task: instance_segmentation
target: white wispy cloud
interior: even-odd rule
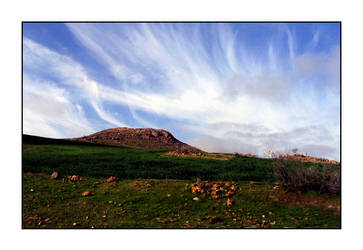
[[[29,39],[24,38],[23,41],[24,78],[24,92],[26,93],[36,86],[30,79],[32,79],[27,75],[40,75],[57,79],[57,84],[63,87],[59,89],[64,91],[66,87],[73,89],[77,89],[76,91],[78,95],[71,100],[72,101],[77,98],[88,102],[102,119],[116,126],[126,126],[115,119],[103,109],[99,91],[99,84],[88,77],[82,65],[81,65],[68,56],[63,55],[49,49]],[[46,85],[43,83],[38,83],[38,89],[42,89],[41,85]],[[51,94],[55,91],[59,90],[54,88],[48,92]]]
[[[84,66],[67,55],[63,55],[28,39],[24,39],[24,57],[25,69],[40,74],[52,74],[58,83],[57,87],[66,89],[69,93],[68,99],[70,103],[80,97],[90,105],[100,118],[115,126],[128,126],[122,117],[116,117],[104,107],[110,104],[128,108],[133,118],[141,125],[155,127],[155,123],[142,116],[138,112],[146,112],[152,115],[165,117],[179,122],[178,127],[184,131],[190,131],[198,135],[190,143],[209,151],[241,151],[262,154],[267,146],[281,150],[290,146],[318,150],[320,155],[337,159],[339,155],[339,111],[339,91],[324,93],[325,101],[321,100],[321,89],[339,88],[339,48],[332,49],[328,52],[318,54],[307,51],[297,54],[295,32],[286,27],[284,39],[287,45],[288,59],[281,58],[281,48],[275,45],[276,41],[266,43],[265,51],[261,51],[259,56],[255,56],[228,25],[219,24],[211,27],[207,42],[202,25],[150,24],[85,24],[73,23],[66,25],[74,36],[107,71],[114,78],[114,82],[100,82],[87,75]],[[321,133],[327,136],[326,140],[314,140],[307,131],[325,131],[328,123],[330,133]],[[313,39],[313,43],[317,43],[319,39],[319,33]],[[46,114],[43,109],[36,112]],[[173,127],[162,127],[173,131]],[[321,78],[315,78],[319,73]],[[215,124],[230,124],[225,126]]]
[[[42,136],[52,137],[56,138],[73,137],[90,133],[95,131],[86,119],[82,108],[78,105],[73,103],[68,92],[64,89],[57,87],[55,83],[42,81],[42,80],[31,78],[27,75],[24,76],[23,113],[24,133]]]

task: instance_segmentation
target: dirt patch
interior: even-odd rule
[[[288,155],[279,155],[278,158],[281,159],[285,159],[297,161],[305,162],[322,163],[338,165],[341,163],[339,162],[334,160],[330,160],[323,158],[318,158],[306,155],[298,154],[291,155],[287,154]]]
[[[179,149],[181,150],[171,151],[173,152],[168,152],[167,155],[179,156],[183,157],[184,156],[205,156],[205,154],[201,152],[195,152],[185,149]]]
[[[165,155],[168,155],[182,157],[198,157],[206,159],[224,160],[228,160],[230,158],[226,157],[219,157],[213,156],[203,152],[195,152],[185,149],[180,149],[182,150],[178,150],[166,153]]]
[[[311,196],[304,195],[300,192],[295,193],[287,192],[281,190],[277,190],[276,188],[271,192],[270,197],[272,199],[276,202],[282,202],[290,205],[297,206],[305,206],[307,205],[316,206],[329,210],[333,210],[337,213],[339,214],[340,212],[340,201],[338,200],[333,200],[333,201],[322,195],[310,197]]]

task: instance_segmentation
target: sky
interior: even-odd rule
[[[270,149],[277,153],[289,153],[296,147],[299,153],[340,161],[340,23],[23,23],[23,133],[54,138],[80,137],[105,129],[117,127],[156,128],[168,130],[178,139],[208,152],[249,153],[264,157]]]

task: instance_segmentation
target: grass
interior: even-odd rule
[[[235,182],[239,188],[231,199],[234,204],[230,207],[226,206],[227,198],[214,199],[209,196],[198,195],[191,192],[192,181],[174,180],[159,180],[149,179],[123,180],[109,183],[104,182],[105,178],[89,178],[88,180],[65,183],[60,180],[51,180],[47,174],[24,174],[23,181],[23,228],[30,228],[340,228],[340,219],[338,210],[339,200],[338,196],[321,195],[314,193],[298,195],[275,190],[272,185],[260,182]],[[92,195],[83,198],[81,194],[86,191],[90,191]],[[193,197],[199,197],[199,201],[194,201]],[[103,182],[96,186],[94,182]],[[211,219],[215,216],[215,222]]]
[[[120,179],[149,178],[160,179],[182,179],[193,180],[198,177],[203,179],[214,180],[240,180],[269,181],[273,181],[273,173],[271,161],[267,159],[260,159],[244,157],[231,157],[230,160],[222,160],[197,157],[185,157],[169,156],[165,155],[166,151],[137,149],[100,146],[76,145],[39,145],[23,144],[23,172],[40,172],[50,174],[55,171],[65,175],[76,175],[100,177],[116,176]]]
[[[181,157],[166,155],[167,151],[124,148],[120,147],[98,146],[54,140],[28,141],[23,139],[23,228],[267,228],[340,228],[340,194],[322,193],[308,189],[303,192],[293,192],[283,189],[284,184],[278,185],[273,160],[238,156],[227,154],[209,154],[204,157]],[[227,196],[214,199],[209,195],[191,192],[191,185],[198,179],[219,182],[234,182],[238,189],[233,196],[229,197],[233,202],[233,206],[227,207]],[[72,175],[85,176],[88,180],[62,183],[62,179],[52,181],[48,176],[55,171],[59,172],[61,178]],[[329,165],[309,163],[301,163],[299,167],[310,168],[328,168]],[[117,182],[106,183],[102,182],[110,176],[117,176]],[[84,191],[90,191],[92,196],[82,197]],[[193,201],[196,196],[200,201]],[[142,184],[134,186],[138,181]],[[335,165],[336,171],[340,170]]]

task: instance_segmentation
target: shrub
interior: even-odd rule
[[[339,167],[335,166],[318,164],[310,164],[308,165],[301,162],[283,159],[274,159],[273,163],[274,165],[274,170],[276,179],[278,180],[281,186],[290,191],[304,191],[315,190],[321,193],[331,193],[336,194],[340,193],[340,172]]]

